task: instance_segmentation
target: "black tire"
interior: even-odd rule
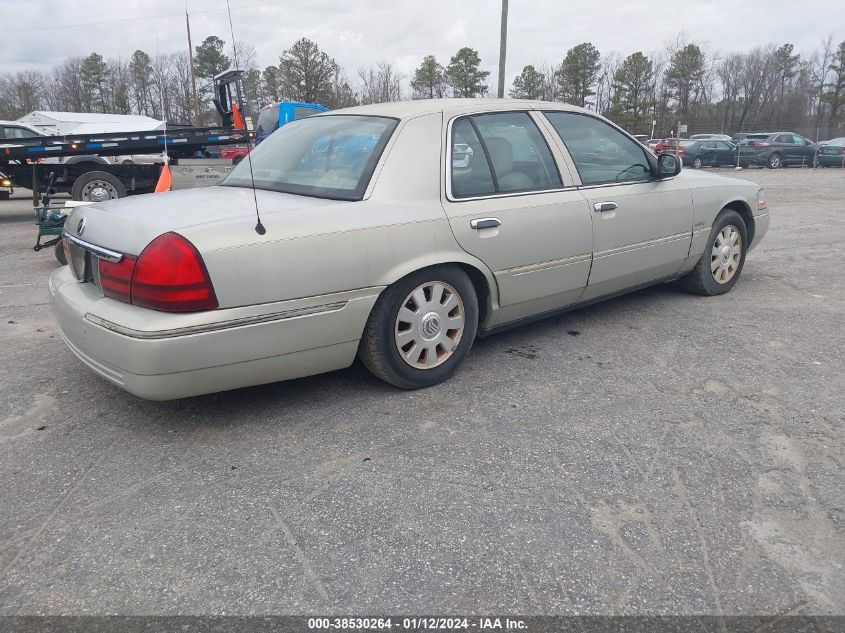
[[[466,273],[456,265],[441,265],[414,272],[388,287],[378,299],[368,319],[359,347],[359,357],[372,374],[390,384],[403,389],[418,389],[436,384],[450,377],[469,351],[474,341],[478,326],[478,301],[474,287]],[[412,366],[401,356],[395,337],[399,312],[406,304],[406,300],[413,291],[427,282],[444,282],[455,290],[463,304],[464,318],[464,328],[459,341],[451,355],[440,364],[428,369],[419,369]]]
[[[232,165],[235,166],[239,164],[243,158],[244,157],[234,157],[236,158],[232,159]]]
[[[120,180],[112,174],[101,171],[92,171],[81,174],[73,183],[71,191],[72,199],[78,201],[92,201],[86,193],[86,188],[90,183],[99,182],[108,184],[116,195],[111,197],[121,198],[126,197],[127,193],[126,189]],[[101,200],[92,200],[95,201],[103,201]]]
[[[703,161],[700,157],[696,157],[692,162],[692,167],[695,169],[701,169],[703,165]]]
[[[704,253],[699,261],[693,269],[681,279],[681,283],[688,291],[705,296],[713,296],[726,293],[731,290],[741,275],[747,252],[747,228],[743,219],[737,212],[731,209],[724,209],[717,217],[713,224]],[[712,254],[717,238],[724,228],[734,226],[738,231],[741,237],[741,250],[740,259],[733,275],[728,281],[721,283],[716,280],[711,269]]]
[[[777,152],[773,152],[768,158],[767,165],[770,169],[774,169],[779,168],[784,166],[783,160],[781,155]]]
[[[67,261],[62,241],[59,241],[55,246],[55,257],[62,266],[67,265]]]

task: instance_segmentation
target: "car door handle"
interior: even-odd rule
[[[476,229],[492,228],[497,227],[501,225],[501,221],[496,218],[478,218],[470,221],[471,228]]]
[[[596,212],[612,211],[617,209],[617,203],[610,201],[606,202],[598,202],[593,205]]]

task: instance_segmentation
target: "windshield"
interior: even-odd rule
[[[311,117],[286,124],[255,148],[250,154],[255,188],[318,197],[345,200],[360,200],[363,196],[379,158],[397,123],[395,119],[383,117],[348,115],[329,115]],[[221,185],[226,186],[251,187],[250,161],[242,160]]]
[[[256,134],[267,135],[273,132],[277,127],[279,112],[279,106],[271,106],[262,110],[259,114],[256,127]]]

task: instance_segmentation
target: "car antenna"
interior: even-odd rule
[[[253,166],[251,159],[251,151],[246,154],[249,167],[256,217],[257,222],[255,226],[255,232],[259,235],[263,235],[267,232],[260,219],[259,208],[254,180]],[[239,72],[239,66],[237,46],[233,29],[231,12],[229,0],[226,0],[227,10],[233,49],[233,54],[236,72]],[[240,100],[241,94],[241,88],[238,82],[236,88],[238,95],[238,100]]]

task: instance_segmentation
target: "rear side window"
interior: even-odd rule
[[[783,134],[785,135],[779,135],[775,138],[775,142],[779,143],[790,144],[794,144],[794,143],[792,135],[787,135]]]
[[[582,183],[586,185],[593,184],[642,180],[650,176],[650,166],[642,146],[605,122],[590,116],[567,112],[546,112],[545,115],[566,146],[578,170]],[[672,147],[680,142],[676,139],[672,139]]]
[[[259,114],[256,126],[256,133],[261,134],[270,134],[275,130],[278,124],[279,110],[279,106],[272,106],[262,110]]]
[[[452,151],[451,168],[452,195],[458,198],[501,193],[515,193],[550,190],[562,187],[562,182],[550,150],[533,120],[526,111],[477,115],[461,118],[454,123],[452,129]]]
[[[296,120],[309,117],[320,113],[321,111],[315,108],[296,106],[294,109],[294,119]]]

